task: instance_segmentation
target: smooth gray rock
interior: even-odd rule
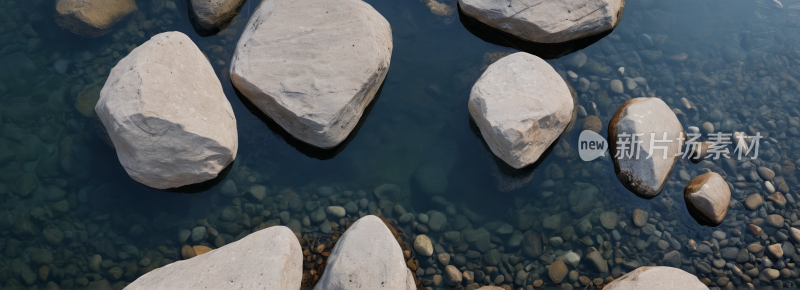
[[[300,289],[302,278],[302,268],[303,256],[301,247],[295,235],[289,228],[282,226],[274,226],[248,235],[240,240],[229,244],[205,254],[186,260],[175,262],[149,272],[127,286],[125,290],[147,290],[162,289],[166,290],[199,289]]]
[[[561,43],[589,36],[595,35],[614,28],[621,19],[625,0],[574,0],[552,1],[532,0],[510,1],[478,0],[458,0],[459,6],[465,15],[472,17],[492,27],[511,34],[526,40],[541,43]]]
[[[468,104],[469,113],[479,129],[482,136],[493,153],[509,165],[517,169],[523,168],[536,162],[543,153],[549,148],[574,121],[577,115],[577,103],[569,86],[548,63],[536,56],[521,51],[505,57],[490,65],[472,87]]]
[[[391,28],[388,22],[368,4],[360,0],[312,1],[277,0],[263,2],[252,15],[238,42],[230,67],[231,81],[247,99],[294,137],[308,144],[325,149],[335,147],[343,141],[355,127],[367,106],[372,100],[388,72],[393,45]]]
[[[379,217],[369,215],[359,219],[348,228],[334,247],[329,258],[325,271],[314,289],[315,290],[370,289],[415,289],[409,287],[409,282],[412,286],[415,281],[409,281],[408,269],[403,256],[402,250],[390,231]]]
[[[680,269],[671,267],[658,266],[656,267],[641,267],[616,279],[604,287],[605,290],[636,290],[640,289],[659,290],[673,290],[677,289],[686,290],[705,290],[709,289],[706,285],[699,281],[697,277]]]
[[[213,179],[234,160],[238,149],[238,134],[233,110],[211,65],[205,56],[189,37],[179,32],[166,32],[156,35],[136,48],[113,68],[102,90],[95,110],[113,143],[121,164],[132,179],[151,187],[161,189],[171,188],[198,183]]]

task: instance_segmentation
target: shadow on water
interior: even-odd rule
[[[322,149],[306,143],[296,138],[287,132],[287,131],[259,109],[231,83],[231,85],[236,95],[246,108],[251,113],[263,122],[267,126],[269,130],[277,134],[291,146],[300,152],[309,157],[321,160],[326,160],[331,159],[338,155],[355,137],[366,120],[375,104],[380,97],[388,76],[388,75],[381,84],[375,95],[364,111],[356,126],[340,144],[330,149]]]
[[[556,59],[585,48],[600,40],[611,33],[613,29],[604,32],[599,34],[567,42],[554,44],[544,43],[538,43],[525,40],[506,32],[491,27],[463,13],[462,10],[458,4],[458,11],[459,19],[463,26],[471,33],[482,40],[489,43],[505,47],[517,49],[540,57],[544,59]]]

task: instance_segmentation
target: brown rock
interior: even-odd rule
[[[86,37],[95,37],[103,35],[111,31],[114,25],[128,15],[138,10],[135,0],[60,0],[56,2],[56,23],[60,26],[76,34]]]
[[[584,120],[582,128],[584,130],[588,130],[596,132],[594,133],[599,133],[602,129],[602,124],[600,120],[597,116],[591,115],[587,117]]]
[[[781,208],[785,207],[787,201],[783,194],[780,192],[776,192],[773,194],[768,196],[767,199],[771,201],[777,206]]]
[[[632,215],[633,224],[638,227],[640,227],[640,228],[645,226],[649,217],[649,213],[646,211],[637,208],[633,210]]]
[[[47,281],[47,279],[49,275],[49,267],[46,265],[41,265],[38,271],[38,276],[41,281]]]
[[[192,247],[193,246],[185,245],[184,245],[181,250],[181,252],[183,259],[189,259],[194,257],[197,256],[197,255]]]
[[[703,225],[715,226],[721,224],[727,214],[731,196],[730,189],[726,181],[717,173],[713,172],[709,172],[696,177],[688,183],[684,189],[684,197],[687,208],[694,219],[699,223]]]
[[[754,193],[747,197],[745,201],[745,208],[751,211],[755,210],[763,204],[763,200],[762,196],[758,193]]]
[[[766,220],[767,224],[768,225],[777,228],[783,228],[784,224],[784,220],[782,216],[777,214],[773,214],[768,216]]]
[[[768,253],[769,252],[772,256],[772,257],[776,259],[780,259],[783,255],[783,252],[781,244],[774,244],[767,246]]]
[[[198,256],[212,251],[213,249],[210,248],[206,246],[200,245],[196,245],[192,247],[196,255]]]
[[[565,276],[567,275],[568,271],[566,264],[562,261],[558,260],[556,261],[550,265],[549,269],[548,274],[551,280],[556,283],[560,283]]]
[[[748,224],[747,226],[748,232],[749,232],[754,236],[759,236],[762,231],[762,230],[760,227],[753,224]]]

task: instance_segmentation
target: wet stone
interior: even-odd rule
[[[783,228],[784,222],[784,220],[782,216],[776,214],[772,214],[772,215],[767,216],[766,221],[767,225],[777,228]]]
[[[600,215],[600,220],[602,225],[607,229],[614,229],[616,226],[618,219],[618,214],[614,212],[605,212]]]
[[[634,209],[632,213],[632,219],[634,224],[638,227],[644,227],[646,224],[649,217],[649,216],[648,212],[640,209]]]
[[[747,209],[751,211],[755,210],[763,204],[763,200],[762,196],[758,193],[754,193],[747,197],[744,204],[746,209]]]

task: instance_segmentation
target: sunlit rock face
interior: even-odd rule
[[[718,174],[714,172],[709,172],[696,177],[688,183],[684,190],[684,196],[688,210],[698,223],[705,225],[716,226],[722,223],[727,214],[731,196],[730,188],[725,180]]]
[[[125,17],[138,10],[138,8],[134,0],[58,0],[56,3],[56,11],[55,18],[58,25],[76,34],[86,37],[96,37],[104,35],[110,32],[113,26]]]
[[[295,234],[288,228],[284,226],[275,226],[252,233],[240,240],[203,254],[184,261],[178,261],[147,273],[140,277],[125,288],[129,290],[172,289],[178,290],[191,289],[300,289],[303,273],[303,255],[301,246]]]
[[[577,0],[555,1],[534,0],[512,1],[472,0],[458,0],[459,6],[463,13],[487,25],[526,40],[541,43],[562,43],[602,33],[612,29],[620,22],[624,8],[625,0]]]
[[[238,134],[234,113],[209,62],[188,36],[179,32],[166,32],[155,36],[134,50],[113,68],[102,90],[95,111],[102,122],[116,150],[120,162],[131,178],[148,186],[160,189],[173,188],[206,181],[214,178],[235,159],[238,148]]]
[[[683,131],[681,124],[670,108],[660,98],[634,98],[622,104],[615,113],[608,126],[608,136],[609,148],[617,177],[626,188],[643,198],[652,198],[658,195],[669,177],[676,161],[680,157],[679,152],[682,143],[678,141]],[[634,138],[641,143],[635,143],[630,135],[640,134]],[[648,158],[650,152],[653,156]]]
[[[333,1],[313,0],[307,1],[280,0],[263,2],[250,19],[239,40],[231,64],[230,73],[232,83],[247,99],[295,138],[319,148],[330,149],[343,142],[357,124],[368,105],[374,97],[388,72],[393,45],[391,28],[388,22],[368,4],[359,0],[339,0]]]
[[[471,91],[468,107],[471,116],[480,130],[482,136],[493,153],[513,168],[519,169],[535,163],[539,158],[558,138],[574,120],[576,115],[576,102],[567,84],[549,64],[537,56],[521,52],[504,57],[491,65],[476,82]]]

